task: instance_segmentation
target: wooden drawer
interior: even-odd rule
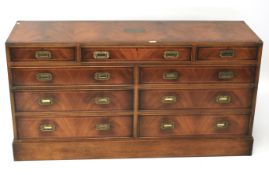
[[[153,60],[164,61],[190,61],[191,59],[191,48],[183,47],[162,47],[160,48],[142,48],[138,49],[138,58],[141,60],[150,60],[155,61]]]
[[[24,85],[34,85],[32,86],[39,85],[96,85],[119,84],[133,84],[133,71],[131,67],[97,67],[93,68],[89,67],[89,68],[12,68],[13,74],[13,85],[17,86]]]
[[[140,137],[161,137],[174,136],[207,135],[218,134],[216,135],[227,134],[242,135],[247,134],[249,123],[249,117],[246,115],[228,115],[224,116],[220,115],[191,115],[187,116],[181,115],[183,116],[141,116],[139,121],[140,121],[139,125]]]
[[[35,117],[25,118],[18,117],[17,121],[18,135],[19,139],[36,138],[40,139],[44,138],[66,138],[99,137],[130,137],[132,134],[132,116],[99,117],[64,117],[42,118],[33,116]]]
[[[211,90],[196,89],[192,90],[144,90],[140,91],[140,110],[156,110],[160,109],[164,110],[175,109],[198,108],[219,108],[223,109],[228,108],[249,108],[251,104],[252,98],[253,89],[229,89],[225,90],[223,89],[215,90]]]
[[[257,59],[257,55],[258,51],[257,47],[213,47],[208,48],[204,47],[206,48],[199,48],[198,51],[198,55],[197,60],[210,60],[221,61],[240,60],[253,60]]]
[[[82,48],[81,51],[81,55],[82,61],[112,61],[125,60],[129,60],[136,59],[137,57],[137,52],[136,48]]]
[[[46,48],[40,47],[13,47],[11,48],[10,49],[10,53],[11,61],[75,61],[76,55],[76,48],[74,47],[64,47],[54,48],[50,47]]]
[[[133,103],[132,96],[133,94],[131,90],[102,90],[94,91],[96,90],[88,91],[83,91],[19,91],[15,92],[15,107],[16,111],[31,111],[35,112],[40,111],[83,111],[88,110],[86,111],[119,110],[131,110],[133,107]]]
[[[253,83],[255,79],[255,67],[246,66],[236,67],[193,67],[187,66],[181,67],[177,66],[171,66],[167,67],[161,66],[156,66],[152,67],[142,67],[141,70],[140,77],[141,83],[167,83],[171,84],[184,83]]]
[[[147,48],[83,48],[81,49],[82,59],[84,61],[111,61],[130,60],[128,61],[137,60],[152,61],[156,60],[161,61],[190,61],[191,57],[191,48],[172,47],[158,48],[154,48],[151,47]]]

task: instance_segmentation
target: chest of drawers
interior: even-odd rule
[[[176,21],[70,21],[38,22],[18,21],[6,42],[6,48],[14,131],[13,151],[15,160],[77,159],[94,158],[155,157],[251,155],[253,142],[252,130],[262,48],[262,42],[244,22]]]

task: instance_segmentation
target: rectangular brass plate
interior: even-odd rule
[[[108,72],[96,72],[94,75],[94,79],[97,80],[109,80],[110,78],[110,73]]]
[[[176,80],[178,77],[178,72],[165,72],[163,75],[163,79],[166,80]]]
[[[50,51],[36,51],[35,54],[35,58],[38,59],[51,59],[52,57],[52,55]]]
[[[234,72],[232,71],[220,71],[218,74],[218,79],[223,80],[231,79],[234,78]]]
[[[162,97],[161,98],[161,102],[166,104],[169,103],[176,103],[177,99],[177,97],[175,96],[164,96]]]
[[[96,124],[96,130],[99,131],[107,131],[111,129],[111,127],[109,123],[98,123],[100,124]]]
[[[235,51],[233,50],[224,50],[220,51],[220,56],[221,58],[234,57],[234,55]]]
[[[51,81],[53,77],[51,73],[39,73],[37,74],[36,75],[36,79],[39,81]]]
[[[179,56],[179,51],[165,51],[163,56],[165,60],[166,59],[177,59]]]
[[[94,51],[93,54],[94,59],[98,59],[102,60],[107,59],[111,56],[110,55],[108,51]]]

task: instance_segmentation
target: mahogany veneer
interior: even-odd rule
[[[30,160],[104,158],[205,156],[251,155],[253,142],[252,131],[263,43],[245,23],[240,21],[86,21],[18,21],[6,42],[6,48],[14,131],[14,138],[13,147],[15,160]]]

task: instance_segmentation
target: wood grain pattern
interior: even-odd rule
[[[132,91],[123,90],[115,91],[104,91],[100,90],[98,91],[60,91],[52,92],[54,91],[26,92],[21,91],[19,92],[15,92],[15,105],[16,111],[30,111],[34,112],[49,111],[85,111],[87,110],[91,111],[106,110],[130,110],[133,108],[132,97],[133,94]],[[95,103],[95,99],[99,97],[107,97],[110,99],[110,103],[101,105]],[[38,103],[41,98],[49,98],[53,100],[53,105],[45,105],[43,106]]]
[[[140,110],[154,110],[165,109],[169,110],[173,109],[200,108],[210,108],[208,109],[217,108],[223,109],[236,108],[249,108],[251,104],[252,94],[253,89],[246,89],[224,90],[226,89],[220,90],[206,90],[203,89],[199,90],[142,90],[140,93]],[[216,102],[216,97],[219,95],[227,95],[231,97],[231,102],[227,104],[220,104]],[[165,96],[176,96],[176,103],[162,103],[161,98]]]
[[[92,117],[94,116],[88,117],[67,117],[69,118],[55,116],[55,117],[49,119],[45,117],[46,118],[36,118],[34,116],[30,118],[19,118],[17,122],[18,124],[18,135],[19,139],[26,139],[33,138],[37,139],[60,138],[81,138],[85,137],[89,138],[96,137],[130,137],[132,134],[132,116],[126,116]],[[55,126],[55,131],[45,132],[40,131],[40,124],[51,124]],[[110,124],[110,129],[106,131],[96,130],[96,124]]]
[[[70,48],[60,47],[56,48],[48,47],[32,47],[28,48],[18,47],[10,48],[10,56],[12,61],[75,61],[76,55],[76,49],[74,48]],[[39,59],[35,58],[35,55],[36,51],[47,51],[51,52],[51,59]]]
[[[163,66],[156,66],[152,67],[142,67],[140,71],[140,83],[150,84],[163,83],[167,84],[190,83],[216,83],[221,84],[221,83],[225,84],[230,83],[253,83],[255,78],[255,67],[242,66],[238,67],[227,67],[222,66],[218,67],[213,67],[205,66],[201,67],[181,66],[169,66],[168,68]],[[233,77],[226,79],[219,79],[219,72],[233,72]],[[163,75],[167,73],[177,73],[177,78],[173,79],[165,79]]]
[[[181,116],[140,116],[139,122],[140,124],[140,137],[169,137],[174,136],[193,135],[211,135],[213,134],[218,135],[227,134],[242,135],[247,134],[249,120],[249,116],[245,115],[185,115]],[[164,123],[170,123],[174,125],[174,128],[168,129],[161,129],[161,125]],[[222,129],[216,127],[217,123],[222,123],[227,121],[227,128],[220,128]]]
[[[104,67],[82,68],[44,68],[18,68],[12,69],[13,73],[13,86],[33,86],[44,85],[48,86],[59,85],[107,85],[111,84],[113,85],[118,84],[116,85],[125,84],[133,84],[133,72],[132,68],[128,67],[119,67],[115,68],[111,67]],[[49,73],[53,76],[51,81],[40,81],[35,77],[40,73]],[[95,80],[95,73],[109,73],[109,80]]]

